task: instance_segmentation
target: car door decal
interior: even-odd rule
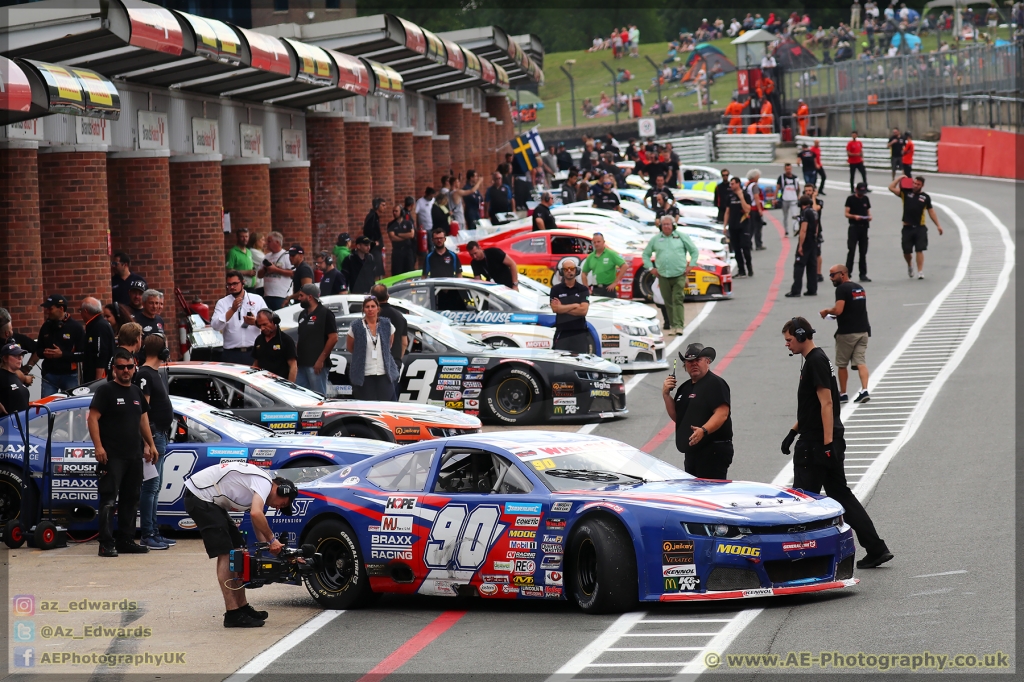
[[[498,523],[501,513],[497,505],[479,505],[467,518],[468,508],[466,504],[448,504],[439,512],[433,524],[424,555],[424,562],[428,567],[475,571],[483,565],[494,539],[502,533],[506,525]]]
[[[191,474],[198,459],[198,452],[187,450],[173,450],[165,455],[162,467],[163,471],[163,479],[158,501],[158,505],[169,505],[177,502],[183,496],[185,479]]]
[[[429,358],[419,358],[414,360],[407,366],[403,376],[404,386],[399,398],[400,402],[426,402],[430,396],[434,383],[438,367],[436,360]]]

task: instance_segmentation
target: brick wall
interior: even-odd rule
[[[300,162],[282,162],[270,166],[269,173],[271,210],[273,229],[279,231],[284,235],[287,247],[296,242],[302,245],[310,262],[314,260],[311,254],[319,250],[313,243],[310,204],[310,168]],[[328,248],[334,242],[330,242],[322,248]]]
[[[515,136],[515,129],[507,99],[503,96],[486,96],[487,112],[498,120],[495,159],[495,165],[504,161],[504,154],[512,152],[509,142]]]
[[[105,152],[62,152],[38,154],[40,235],[42,288],[45,294],[60,293],[67,298],[72,309],[77,311],[77,304],[84,296],[94,296],[105,302],[111,299],[109,254],[108,248],[107,162]]]
[[[399,203],[403,202],[406,196],[416,197],[423,188],[417,188],[416,175],[416,166],[413,145],[413,134],[411,128],[392,131],[392,149],[394,188],[394,202]]]
[[[393,201],[395,193],[395,185],[392,136],[392,127],[390,123],[375,122],[370,124],[369,132],[370,152],[369,160],[372,171],[372,196],[385,199],[390,207]]]
[[[372,166],[370,162],[369,119],[359,119],[349,118],[345,120],[346,157],[346,185],[348,209],[348,231],[353,239],[362,234],[362,226],[365,218],[372,206]]]
[[[132,258],[131,270],[143,276],[151,288],[164,292],[164,309],[162,314],[168,334],[176,334],[176,319],[177,307],[174,295],[175,278],[173,257],[174,245],[171,221],[170,174],[168,157],[128,155],[125,159],[114,153],[107,159],[107,195],[112,251],[123,250]],[[176,336],[172,336],[169,346],[175,353],[178,346]]]
[[[503,132],[499,122],[495,120],[490,120],[487,125],[488,131],[488,137],[489,141],[488,152],[486,156],[486,163],[490,166],[489,170],[494,170],[498,163],[498,155],[497,151],[498,143],[501,138]]]
[[[321,116],[306,114],[306,137],[310,163],[309,180],[312,197],[311,215],[314,249],[331,249],[335,243],[338,234],[348,230],[348,216],[345,165],[346,141],[344,119],[339,116]]]
[[[233,159],[221,165],[223,212],[231,214],[232,233],[224,235],[224,247],[225,259],[227,251],[236,243],[235,231],[242,227],[247,227],[250,231],[265,236],[272,230],[270,191],[269,159],[262,159],[260,163],[238,163],[242,160]]]
[[[9,247],[0,251],[0,306],[6,307],[12,315],[13,329],[33,336],[43,321],[38,305],[44,298],[41,269],[39,197],[37,149],[33,148],[16,148],[26,144],[6,143],[14,148],[0,148],[0,223],[0,240]]]
[[[482,117],[479,112],[474,112],[473,115],[476,131],[475,136],[476,147],[475,145],[476,153],[474,160],[475,166],[478,170],[483,166],[484,160],[489,155],[487,150],[489,146],[488,125],[486,117]]]
[[[415,190],[412,195],[418,198],[422,196],[425,188],[430,185],[436,189],[439,185],[439,174],[435,180],[434,171],[432,133],[414,133],[413,138],[413,164],[415,179]]]
[[[440,176],[447,174],[451,165],[450,148],[450,138],[446,135],[435,135],[432,139],[432,154],[433,166],[432,185],[436,190],[440,185]]]
[[[464,106],[462,110],[465,157],[464,163],[461,172],[464,177],[466,169],[477,167],[480,150],[480,134],[479,127],[474,119],[479,117],[470,109]]]
[[[175,279],[189,303],[197,297],[212,308],[224,292],[224,259],[222,221],[222,181],[220,160],[186,160],[194,157],[175,157],[170,164],[171,220],[174,245],[174,261]]]
[[[439,183],[440,176],[447,173],[449,169],[454,170],[456,174],[465,172],[467,137],[463,112],[463,106],[461,101],[437,101],[436,105],[438,134],[448,136],[448,153],[450,157],[450,161],[444,165],[442,172],[436,172],[439,167],[435,157],[435,183]]]

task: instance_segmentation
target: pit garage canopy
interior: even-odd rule
[[[543,73],[517,42],[510,38],[504,30],[495,25],[440,33],[440,37],[457,43],[464,49],[471,50],[480,57],[491,61],[495,67],[501,67],[506,73],[506,77],[512,87],[529,83],[540,83],[543,79]]]
[[[31,60],[10,60],[4,57],[0,57],[0,118],[0,124],[7,124],[39,117],[47,114],[60,113],[93,118],[116,120],[120,115],[120,96],[110,80],[91,70]]]

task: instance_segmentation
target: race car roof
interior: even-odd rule
[[[588,434],[569,432],[557,432],[538,430],[523,430],[519,431],[502,431],[451,437],[446,442],[456,444],[460,441],[472,441],[488,444],[506,449],[514,448],[533,447],[541,448],[568,443],[613,443],[617,445],[623,445],[619,442],[605,437]]]

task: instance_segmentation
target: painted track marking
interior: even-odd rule
[[[280,640],[264,652],[251,660],[226,679],[225,682],[246,682],[263,671],[276,660],[302,642],[328,623],[345,612],[344,610],[333,610],[320,613]]]
[[[368,672],[357,680],[357,682],[379,682],[405,664],[432,642],[449,629],[465,615],[467,611],[446,611],[429,623],[415,635],[409,639],[387,657]]]

